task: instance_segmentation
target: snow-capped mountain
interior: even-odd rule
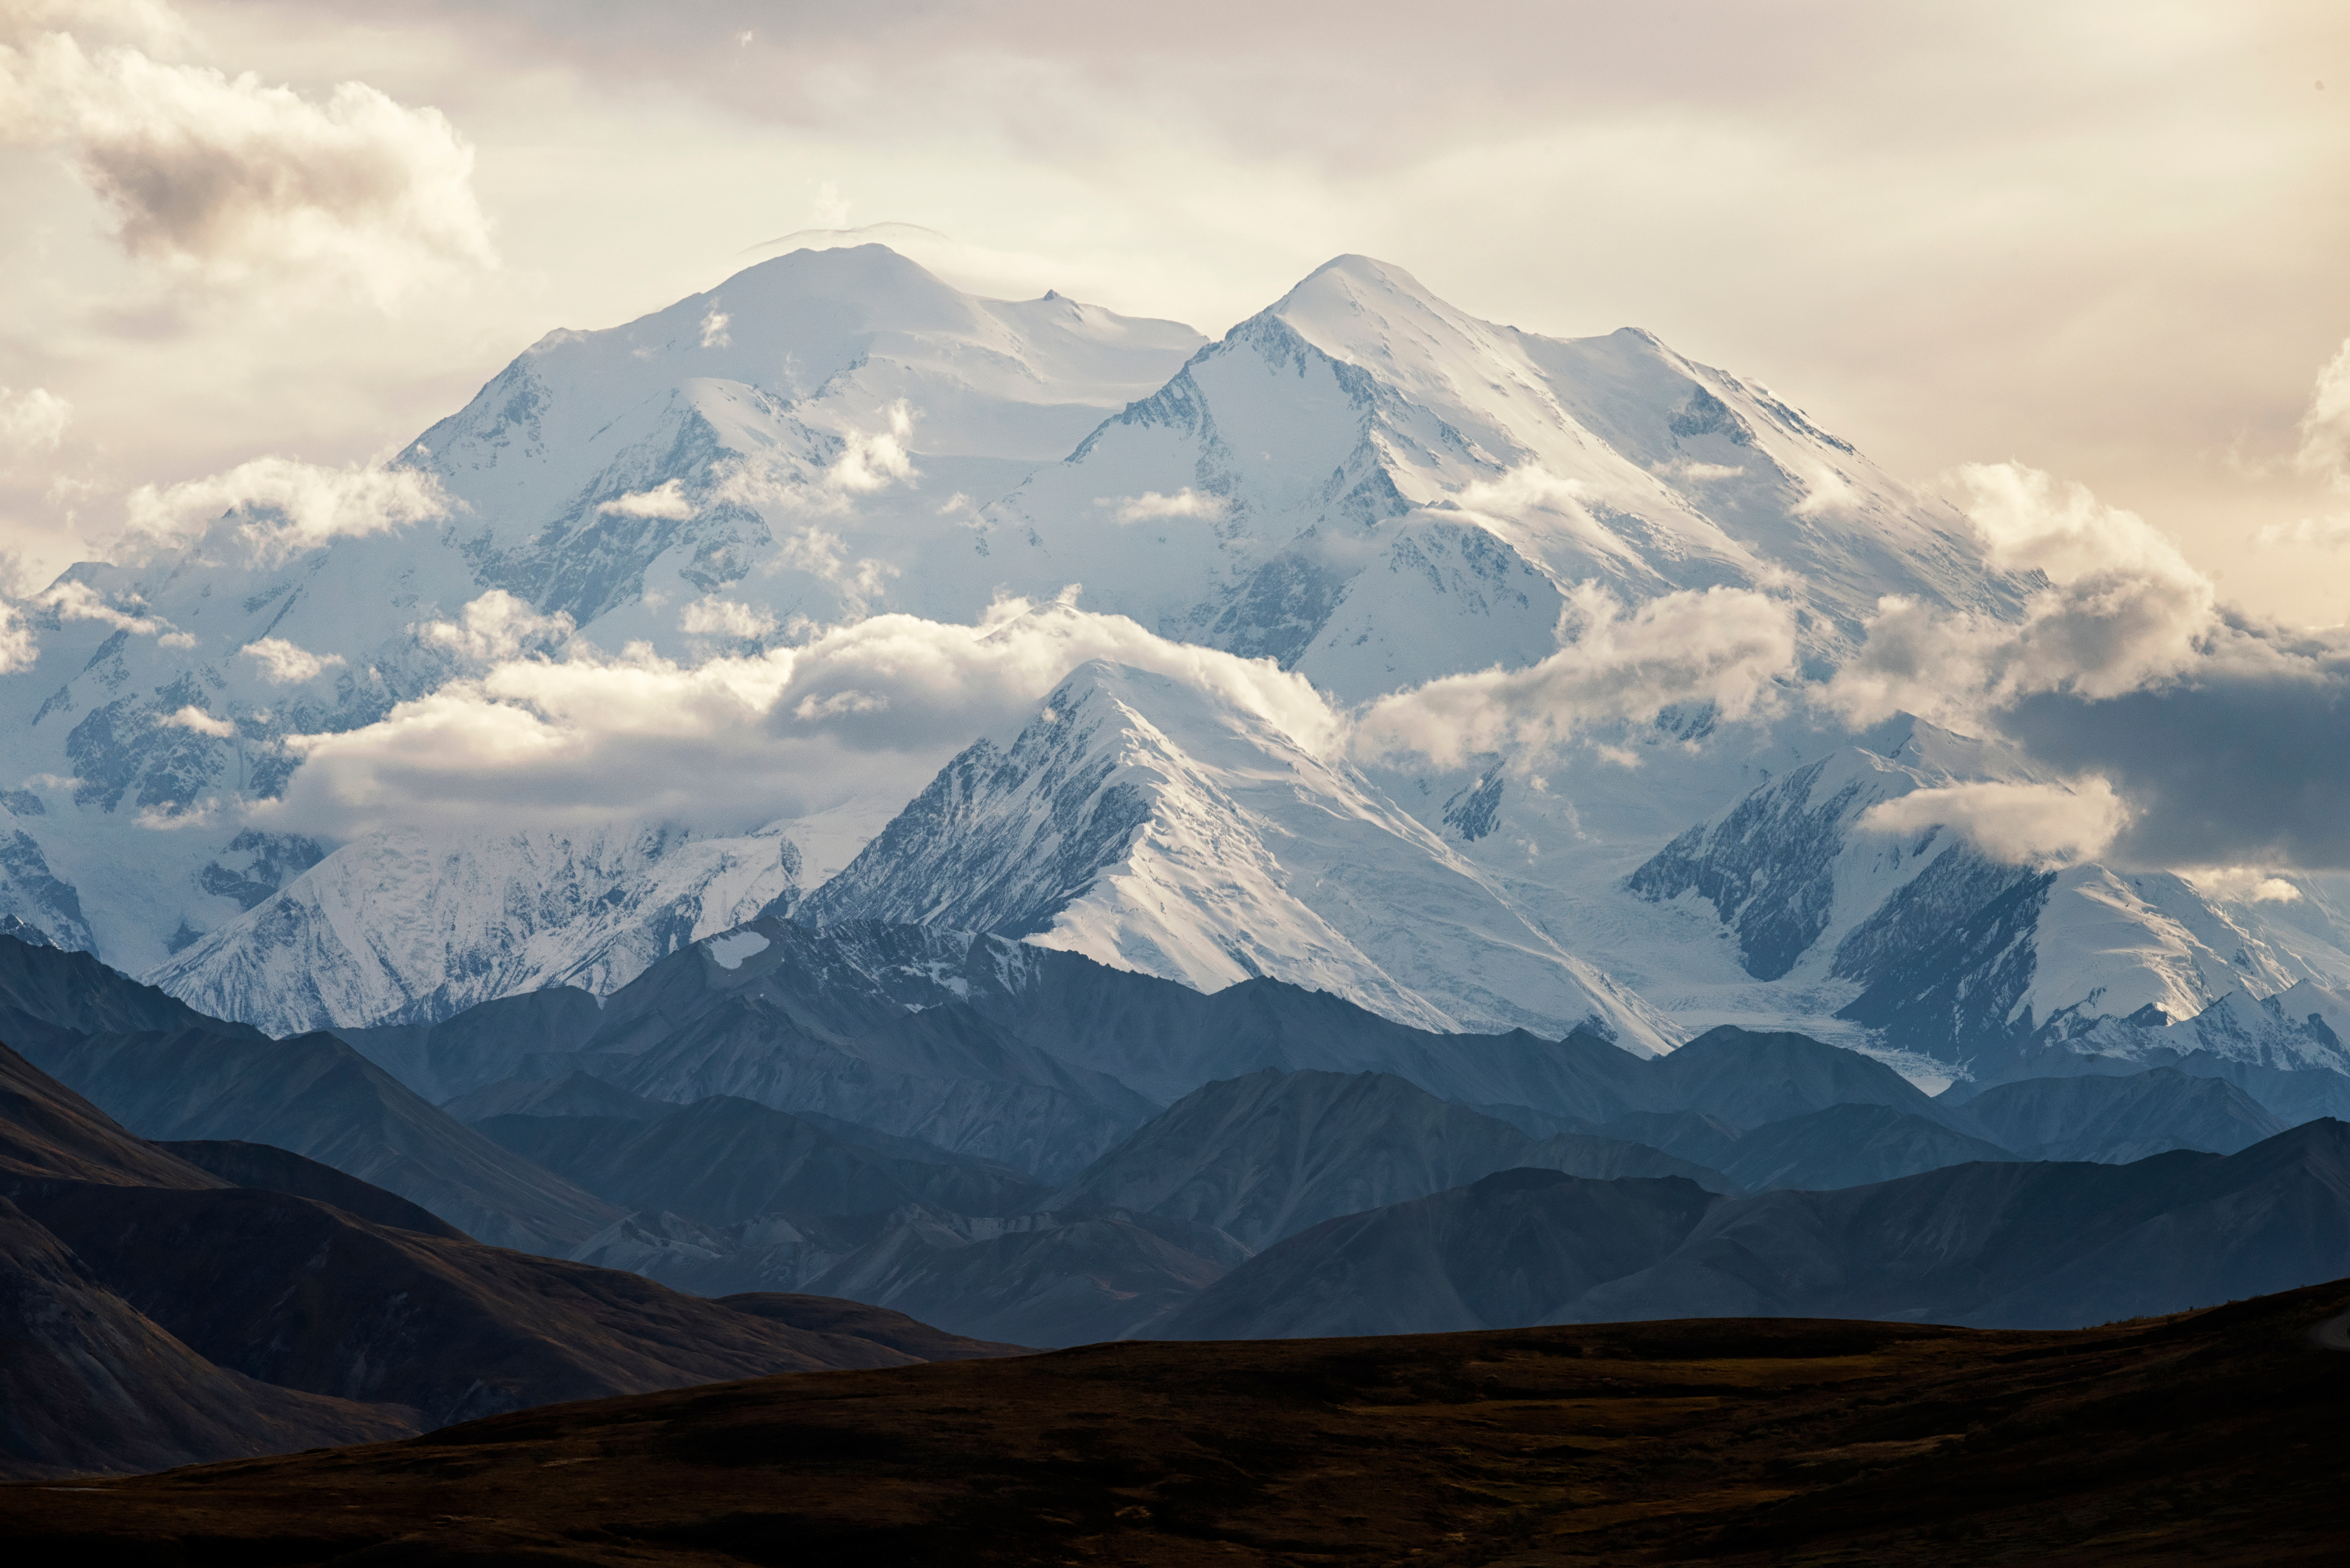
[[[1475,319],[1385,263],[1340,256],[1219,339],[1067,301],[976,299],[879,245],[784,255],[633,324],[546,336],[380,474],[392,530],[329,537],[270,509],[240,509],[143,566],[78,566],[34,607],[39,663],[0,680],[11,776],[0,778],[0,914],[150,974],[210,1010],[283,1027],[428,1020],[480,999],[560,981],[608,994],[660,956],[765,909],[972,925],[1208,988],[1262,973],[1331,989],[1397,1019],[1440,1028],[1596,1025],[1651,1050],[1720,1021],[1762,1021],[1893,1054],[1924,1079],[2062,1041],[2106,1051],[2189,1049],[2166,1033],[2210,1017],[2208,1048],[2314,1064],[2335,1046],[2277,999],[2296,985],[2350,986],[2350,933],[2328,886],[2299,880],[2297,903],[2244,902],[2172,877],[2002,867],[1943,831],[1887,837],[1862,826],[1868,809],[1926,787],[2031,775],[2013,756],[1910,721],[1848,736],[1790,691],[1738,723],[1700,704],[1596,727],[1561,754],[1368,762],[1178,667],[1081,669],[1020,723],[938,737],[962,755],[825,818],[685,832],[651,820],[587,828],[401,830],[337,844],[244,819],[303,766],[300,736],[362,728],[496,661],[637,645],[681,662],[778,648],[885,610],[970,627],[1005,595],[1126,616],[1162,637],[1270,660],[1312,682],[1334,732],[1363,703],[1433,677],[1534,665],[1579,634],[1570,607],[1594,585],[1628,605],[1714,586],[1753,588],[1789,607],[1806,680],[1835,668],[1882,595],[2002,618],[2033,585],[1992,569],[1963,517],[1904,486],[1759,384],[1695,362],[1639,330],[1562,341]],[[477,639],[465,612],[495,592],[515,613]]]
[[[411,830],[370,836],[337,852],[291,886],[171,959],[150,981],[202,1009],[284,1035],[340,1024],[432,1022],[484,1001],[552,985],[573,985],[599,994],[619,987],[667,952],[789,903],[801,889],[802,856],[782,827],[736,839],[697,838],[673,830],[624,824],[600,830],[426,836]]]
[[[1434,297],[1403,270],[1360,256],[1339,256],[1198,355],[1164,389],[1102,426],[1065,462],[1042,469],[978,519],[983,540],[1013,577],[1084,582],[1088,600],[1180,638],[1276,658],[1350,701],[1449,672],[1532,662],[1554,651],[1566,589],[1595,580],[1630,600],[1721,584],[1783,587],[1808,610],[1806,634],[1822,658],[1844,650],[1881,594],[1993,611],[2015,605],[2020,586],[1989,570],[1959,514],[1915,494],[1765,391],[1681,357],[1637,329],[1592,339],[1555,340],[1480,321]]]
[[[956,760],[853,862],[798,909],[806,920],[885,919],[1003,931],[1211,991],[1260,974],[1337,992],[1399,1021],[1437,1030],[1500,1032],[1521,1026],[1557,1035],[1586,1023],[1637,1052],[1668,1051],[1680,1037],[1671,1023],[1600,971],[1562,949],[1430,830],[1384,798],[1347,762],[1322,755],[1265,710],[1163,676],[1097,661],[1070,675],[1015,737],[981,740]]]
[[[477,668],[485,650],[444,635],[485,592],[510,592],[530,618],[502,629],[505,657],[555,648],[571,629],[614,649],[636,640],[682,659],[782,641],[795,624],[839,622],[886,604],[970,620],[1002,585],[962,526],[972,510],[1068,450],[1106,415],[1158,388],[1203,340],[1180,324],[1129,318],[1057,296],[1014,304],[965,296],[884,248],[782,256],[645,319],[605,331],[550,333],[399,457],[381,486],[406,527],[314,541],[273,508],[228,513],[195,539],[137,566],[77,565],[29,612],[40,648],[35,667],[0,678],[0,732],[9,738],[0,802],[13,819],[0,909],[144,971],[239,915],[328,848],[295,843],[240,848],[239,802],[277,796],[300,760],[288,737],[357,729]]]

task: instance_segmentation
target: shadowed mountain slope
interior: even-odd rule
[[[1832,1190],[1779,1190],[1735,1199],[1699,1192],[1671,1211],[1681,1230],[1659,1242],[1656,1224],[1599,1203],[1588,1190],[1664,1191],[1669,1183],[1629,1181],[1577,1185],[1537,1172],[1513,1171],[1449,1192],[1330,1221],[1259,1252],[1149,1333],[1241,1338],[1331,1333],[1421,1332],[1471,1323],[1507,1326],[1485,1303],[1504,1303],[1518,1322],[1589,1323],[1708,1316],[1825,1316],[1954,1322],[2000,1327],[2066,1327],[2206,1304],[2350,1274],[2350,1125],[2325,1120],[2293,1129],[2232,1156],[2173,1152],[2126,1166],[2002,1160],[1952,1166],[1878,1184]],[[1544,1274],[1538,1260],[1567,1258],[1574,1270]],[[1550,1306],[1529,1304],[1551,1289]]]
[[[2126,1163],[2178,1148],[2230,1155],[2284,1130],[2287,1125],[2241,1089],[2220,1078],[2191,1076],[2166,1067],[2124,1076],[2086,1075],[2025,1080],[1994,1086],[1965,1103],[1965,1115],[1990,1136],[2029,1158]]]
[[[172,1463],[265,1450],[272,1445],[374,1438],[550,1400],[631,1392],[759,1372],[906,1364],[930,1354],[999,1355],[1003,1346],[951,1344],[951,1337],[885,1317],[880,1340],[860,1334],[857,1306],[756,1303],[743,1310],[675,1293],[636,1275],[483,1246],[401,1199],[285,1151],[232,1143],[186,1146],[219,1173],[132,1137],[65,1086],[0,1048],[0,1323],[7,1352],[0,1369],[13,1397],[0,1423],[0,1469],[32,1475]]]
[[[1607,1281],[1638,1271],[1669,1255],[1710,1209],[1726,1200],[1680,1178],[1589,1181],[1558,1172],[1520,1168],[1493,1173],[1466,1187],[1325,1222],[1258,1256],[1148,1330],[1147,1336],[1180,1339],[1290,1338],[1457,1331],[1524,1324]]]
[[[627,1210],[671,1210],[713,1225],[725,1225],[771,1213],[843,1215],[882,1212],[920,1201],[973,1215],[1019,1213],[1040,1208],[1050,1189],[1014,1172],[955,1163],[899,1158],[858,1147],[803,1119],[741,1098],[713,1096],[650,1122],[611,1117],[502,1116],[482,1122],[480,1130],[548,1168],[563,1172]]]
[[[1727,1179],[1654,1149],[1570,1135],[1539,1142],[1507,1123],[1438,1099],[1394,1075],[1263,1071],[1207,1085],[1178,1103],[1085,1172],[1054,1201],[1064,1213],[1111,1207],[1163,1215],[1221,1230],[1251,1248],[1261,1248],[1329,1219],[1451,1189],[1514,1165],[1601,1165],[1579,1175],[1681,1175],[1727,1189]]]
[[[162,993],[120,976],[88,957],[0,939],[0,1033],[35,1065],[92,1101],[137,1136],[163,1140],[242,1140],[292,1150],[416,1202],[463,1231],[494,1244],[560,1251],[619,1217],[608,1205],[449,1117],[330,1033],[272,1040],[241,1025],[200,1018]],[[78,1023],[168,1024],[169,1028],[84,1031]]]
[[[1827,1189],[1863,1186],[1973,1161],[2004,1161],[2021,1158],[1998,1144],[1956,1132],[1938,1121],[1886,1106],[1846,1104],[1777,1121],[1747,1131],[1732,1147],[1724,1174],[1751,1192],[1783,1189]]]

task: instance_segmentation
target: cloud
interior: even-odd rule
[[[229,738],[235,734],[235,725],[232,721],[213,717],[196,706],[187,704],[161,722],[168,727],[174,727],[217,738]]]
[[[369,535],[447,516],[452,504],[437,478],[427,471],[365,464],[336,469],[275,456],[249,461],[220,474],[163,486],[141,485],[125,500],[132,543],[165,544],[208,533],[224,514],[234,514],[230,529],[254,564],[272,566],[338,538]]]
[[[443,648],[478,662],[506,661],[526,657],[542,658],[572,639],[577,624],[567,612],[544,617],[506,591],[499,588],[467,603],[456,622],[435,621],[419,624],[415,635],[427,646]]]
[[[1866,725],[1902,710],[1961,728],[1985,724],[1993,711],[2035,692],[2067,692],[2088,700],[2112,697],[2179,676],[2204,659],[2220,627],[2215,589],[2168,538],[2132,514],[2102,504],[2085,486],[2064,484],[2043,472],[2012,463],[1961,467],[1953,477],[1970,496],[1968,516],[1995,569],[2044,574],[2051,586],[2028,598],[2021,620],[1939,611],[1906,597],[1887,597],[1865,625],[1865,645],[1831,681],[1825,698],[1852,722]]]
[[[712,308],[705,317],[701,325],[700,346],[705,349],[730,347],[731,343],[730,325],[731,317],[728,314]]]
[[[680,628],[690,636],[720,637],[746,640],[761,639],[775,631],[778,623],[772,613],[712,595],[687,605],[681,613]]]
[[[26,602],[33,607],[48,612],[61,621],[85,620],[98,622],[134,635],[155,636],[161,646],[184,649],[196,646],[194,636],[178,630],[169,619],[140,612],[143,607],[126,608],[111,604],[88,583],[76,579],[62,580]]]
[[[2106,852],[2118,864],[2153,867],[2246,866],[2311,870],[2350,868],[2350,649],[2282,649],[2266,668],[2232,668],[2217,660],[2193,679],[2095,702],[2055,692],[2029,698],[2002,715],[2002,728],[2036,759],[2069,773],[2094,771],[2107,778],[2134,809],[2133,819]]]
[[[901,398],[883,410],[883,429],[848,431],[841,436],[841,450],[833,461],[811,476],[804,466],[785,457],[740,457],[721,466],[712,495],[719,502],[750,508],[839,514],[854,512],[856,496],[877,492],[895,483],[915,484],[921,475],[912,462],[910,447],[914,423],[910,405]]]
[[[764,571],[792,569],[805,572],[834,588],[843,619],[855,620],[866,616],[889,582],[901,573],[899,566],[872,556],[848,561],[842,536],[813,524],[798,534],[784,539]]]
[[[1228,511],[1228,503],[1221,497],[1199,494],[1187,485],[1171,496],[1148,491],[1139,496],[1097,498],[1094,504],[1113,509],[1114,521],[1123,524],[1164,518],[1221,519]]]
[[[1959,728],[2002,734],[2036,762],[2074,781],[2071,805],[2046,793],[1947,796],[1966,810],[1951,821],[1996,854],[2043,860],[2064,850],[2144,869],[2229,867],[2350,868],[2350,639],[2341,633],[2292,633],[2230,610],[2169,539],[2131,514],[2100,504],[2086,489],[2013,464],[1960,470],[1957,479],[1973,496],[1969,516],[1995,567],[2045,575],[2017,621],[1934,611],[1902,598],[1882,600],[1859,652],[1825,687],[1825,701],[1856,725],[1903,709]],[[1942,794],[1920,791],[1887,819],[1913,824]],[[2119,815],[2103,817],[2101,787],[2120,805]]]
[[[603,503],[597,507],[598,514],[688,521],[697,514],[693,502],[682,493],[680,480],[672,477],[653,490],[628,494]]]
[[[2180,874],[2205,898],[2222,902],[2298,902],[2303,898],[2302,890],[2293,883],[2260,867],[2220,867],[2185,870]]]
[[[2264,549],[2286,545],[2303,545],[2327,549],[2339,549],[2350,545],[2350,515],[2323,519],[2304,518],[2292,524],[2267,524],[2254,532],[2252,539],[2255,547]]]
[[[67,148],[75,172],[114,216],[118,241],[130,254],[218,285],[330,279],[387,305],[425,278],[495,263],[486,222],[473,191],[473,151],[437,109],[410,109],[362,82],[342,82],[321,103],[246,75],[156,59],[138,47],[109,44],[88,50],[72,32],[45,31],[0,45],[0,142]],[[60,19],[78,24],[90,9],[78,6]]]
[[[2126,826],[2131,812],[2105,778],[2093,776],[2074,784],[1987,782],[1921,789],[1871,807],[1859,821],[1863,830],[1897,835],[1917,834],[1939,825],[1959,830],[1992,858],[2011,864],[2061,865],[2103,857]]]
[[[2305,472],[2325,476],[2336,489],[2350,491],[2350,340],[2345,340],[2337,353],[2319,373],[2310,405],[2298,426],[2301,441],[2295,464]]]
[[[887,429],[877,431],[851,431],[846,436],[843,453],[826,473],[826,483],[836,490],[855,493],[868,493],[918,478],[908,447],[914,426],[907,401],[901,398],[887,409]]]
[[[0,599],[0,676],[33,668],[38,657],[37,640],[32,628],[26,624],[16,607]]]
[[[397,707],[380,722],[348,732],[300,737],[290,744],[304,758],[282,800],[255,808],[255,822],[338,836],[410,823],[604,820],[619,812],[731,830],[859,798],[910,799],[951,755],[980,735],[1018,726],[1069,671],[1093,659],[1128,664],[1214,691],[1323,755],[1342,747],[1347,723],[1305,680],[1267,662],[1169,641],[1122,618],[1083,611],[1066,598],[1043,606],[1004,599],[973,626],[888,614],[823,632],[804,646],[681,664],[638,645],[611,657],[576,642],[562,659],[513,659]]]
[[[341,667],[347,662],[341,654],[318,655],[282,639],[262,638],[239,649],[240,654],[257,662],[265,678],[276,685],[297,684],[313,679],[328,668]]]
[[[40,451],[55,451],[73,415],[69,400],[36,387],[20,395],[0,386],[0,463]]]
[[[1792,508],[1796,515],[1809,517],[1851,512],[1859,503],[1859,494],[1844,473],[1818,459],[1798,459],[1800,472],[1791,474],[1803,487],[1805,494]]]
[[[1375,701],[1363,717],[1355,749],[1367,757],[1425,755],[1440,766],[1456,766],[1477,753],[1564,745],[1577,730],[1616,720],[1649,718],[1669,705],[1710,702],[1727,719],[1739,719],[1766,704],[1796,664],[1795,628],[1789,607],[1752,590],[1722,587],[1666,595],[1628,612],[1607,591],[1586,583],[1568,595],[1574,641],[1532,667],[1444,677]]]

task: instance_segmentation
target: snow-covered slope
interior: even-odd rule
[[[413,831],[375,836],[337,852],[252,909],[172,958],[150,981],[211,1014],[248,1022],[276,1034],[347,1025],[437,1021],[479,1002],[551,985],[572,985],[600,994],[619,988],[664,954],[787,902],[800,890],[801,855],[781,826],[742,838],[697,838],[679,831],[620,825],[599,830],[426,836]]]
[[[1593,339],[1553,340],[1480,321],[1435,298],[1399,267],[1343,255],[1197,356],[1163,390],[1106,424],[1065,462],[1044,469],[982,516],[983,535],[1008,572],[1084,582],[1089,600],[1182,638],[1277,658],[1352,701],[1451,671],[1528,663],[1553,651],[1565,588],[1596,580],[1630,599],[1722,584],[1780,587],[1812,611],[1806,635],[1823,657],[1843,650],[1883,593],[1994,611],[2014,605],[2019,585],[1989,571],[1959,515],[1917,495],[1763,390],[1689,360],[1637,329]]]
[[[1211,990],[1259,974],[1337,992],[1399,1021],[1434,1029],[1501,1031],[1522,1026],[1558,1035],[1586,1023],[1637,1052],[1670,1049],[1679,1032],[1608,975],[1558,947],[1479,873],[1353,770],[1241,696],[1097,661],[1069,676],[1016,736],[983,740],[952,762],[871,846],[799,909],[803,919],[893,919],[1000,931]]]
[[[552,648],[566,622],[609,649],[641,639],[671,658],[740,650],[886,606],[972,620],[1002,581],[965,528],[971,511],[1071,449],[1100,419],[1159,387],[1203,340],[1180,324],[1128,318],[1055,296],[1016,304],[967,296],[881,246],[778,257],[642,320],[604,331],[550,333],[394,461],[393,476],[412,475],[404,526],[318,542],[268,507],[223,515],[201,537],[138,566],[80,565],[29,613],[40,649],[35,667],[0,677],[1,801],[23,839],[0,831],[0,909],[142,971],[230,921],[325,851],[237,848],[240,802],[277,795],[300,760],[288,737],[357,728],[475,668],[463,646],[424,634],[491,589],[506,591],[546,624],[515,650]],[[446,502],[442,516],[412,503],[430,491]]]
[[[1761,589],[1793,608],[1806,678],[1833,670],[1881,595],[2004,617],[2031,585],[1991,570],[1962,517],[1907,488],[1759,384],[1695,362],[1638,330],[1561,341],[1476,319],[1386,263],[1342,255],[1212,344],[1179,324],[1122,317],[1055,296],[1017,304],[971,297],[879,245],[784,255],[633,324],[546,336],[400,455],[386,483],[443,501],[390,532],[317,542],[273,512],[235,513],[142,566],[78,566],[35,613],[39,663],[0,680],[0,914],[154,976],[212,1010],[285,1027],[438,1017],[467,1002],[562,979],[606,992],[657,956],[811,888],[808,910],[1002,929],[1201,987],[1278,974],[1430,1027],[1565,1029],[1586,1019],[1651,1050],[1723,1020],[1788,1025],[1892,1054],[1923,1079],[2060,1040],[2122,1054],[2189,1048],[2151,1037],[2197,1020],[2220,1053],[2315,1064],[2337,1047],[2275,998],[2297,983],[2350,986],[2350,926],[2332,888],[2303,879],[2298,902],[2243,903],[2173,877],[2000,867],[1943,831],[1888,838],[1858,828],[1870,805],[1947,783],[2032,776],[2013,756],[1907,721],[1852,737],[1794,697],[1737,724],[1701,706],[1589,731],[1566,755],[1364,764],[1207,680],[1104,668],[1082,671],[1020,732],[980,737],[877,842],[874,800],[825,821],[690,837],[639,821],[592,831],[325,842],[248,826],[242,803],[281,793],[310,733],[352,729],[483,667],[481,649],[426,630],[494,589],[522,608],[511,651],[554,651],[567,633],[686,660],[774,646],[885,608],[969,624],[1000,594],[1080,598],[1170,637],[1273,659],[1318,686],[1331,713],[1433,676],[1527,665],[1559,650],[1570,594],[1594,583],[1628,603],[1721,584]]]

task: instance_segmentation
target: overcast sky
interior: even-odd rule
[[[2012,459],[2082,483],[2174,535],[2230,599],[2301,625],[2350,618],[2350,13],[2337,0],[1910,5],[1458,0],[1451,6],[1201,0],[1183,9],[1056,3],[671,3],[0,0],[0,537],[28,587],[119,533],[134,487],[200,478],[263,454],[355,462],[407,441],[551,327],[607,327],[713,284],[794,231],[900,222],[940,234],[918,256],[964,286],[1022,297],[1047,288],[1220,332],[1339,251],[1390,259],[1474,314],[1561,336],[1644,325],[1689,355],[1765,382],[1909,479]]]

